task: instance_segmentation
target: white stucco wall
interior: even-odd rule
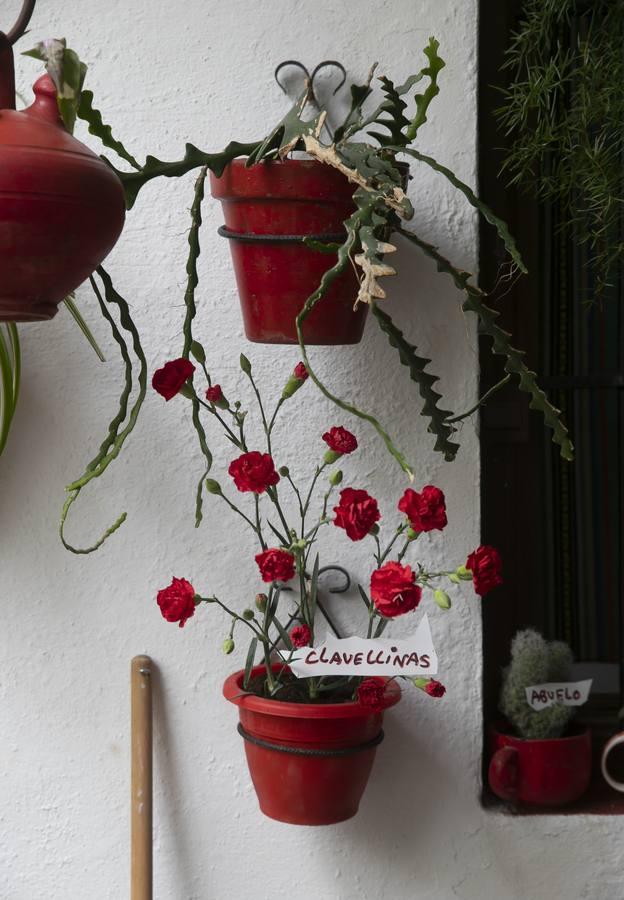
[[[67,531],[78,542],[87,543],[124,508],[129,520],[98,554],[73,557],[61,547],[56,530],[65,484],[82,472],[115,409],[121,371],[112,342],[86,290],[82,305],[111,361],[101,366],[64,312],[51,323],[23,327],[24,385],[14,431],[0,466],[0,592],[3,613],[0,677],[0,900],[116,900],[129,894],[129,663],[133,654],[149,652],[160,670],[155,706],[155,896],[161,900],[244,900],[254,898],[442,900],[543,900],[617,900],[620,820],[577,817],[512,818],[482,811],[478,801],[481,741],[479,603],[468,588],[459,591],[451,614],[431,613],[448,695],[437,703],[412,690],[387,720],[387,735],[358,817],[339,826],[306,830],[266,820],[258,811],[235,726],[236,713],[220,696],[222,680],[239,660],[220,653],[227,625],[215,608],[202,609],[183,631],[163,621],[154,603],[155,592],[176,574],[243,607],[258,588],[251,540],[215,500],[200,531],[193,528],[193,498],[200,461],[184,400],[166,404],[150,391],[139,426],[120,459],[83,496]],[[311,66],[328,57],[342,59],[352,77],[361,78],[375,58],[398,81],[422,65],[421,49],[433,33],[448,64],[421,146],[475,183],[477,0],[390,0],[386,3],[243,2],[82,0],[79,4],[40,2],[23,49],[43,37],[64,36],[90,65],[88,81],[106,118],[135,154],[179,158],[186,140],[215,151],[231,139],[257,139],[287,106],[272,80],[272,68],[282,59],[297,57]],[[434,482],[447,493],[450,525],[443,535],[422,543],[423,558],[458,562],[479,542],[478,449],[473,423],[464,425],[462,452],[452,466],[435,457],[411,386],[398,378],[393,352],[371,322],[361,348],[313,351],[317,367],[333,386],[381,414],[417,466],[416,485]],[[179,349],[187,230],[193,175],[179,181],[162,181],[146,186],[108,265],[118,289],[129,299],[142,332],[151,372]],[[389,304],[411,339],[434,358],[453,409],[466,408],[475,397],[477,364],[474,323],[462,317],[457,294],[427,261],[401,250]],[[205,203],[197,331],[208,349],[210,368],[232,398],[247,390],[237,360],[243,349],[266,389],[277,392],[298,357],[296,350],[245,344],[228,247],[214,232],[222,220],[216,202]],[[406,483],[372,431],[341,416],[308,383],[278,432],[278,461],[303,472],[325,426],[342,422],[358,433],[361,450],[343,469],[375,494],[388,517]],[[470,209],[427,169],[417,169],[411,188],[417,230],[468,267],[476,262],[476,227]],[[326,562],[338,560],[361,579],[371,570],[368,554],[333,530],[325,536]],[[335,598],[331,605],[346,627],[360,610],[353,598]],[[19,84],[29,86],[39,68],[33,60],[18,60]],[[216,478],[231,455],[223,441],[214,437]],[[7,27],[19,2],[3,3],[2,24]]]

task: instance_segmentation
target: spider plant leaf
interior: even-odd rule
[[[258,643],[258,639],[254,637],[250,643],[247,655],[244,669],[243,688],[247,690],[250,682],[251,674],[254,664],[256,651]]]
[[[80,311],[75,301],[75,295],[72,293],[63,300],[65,306],[84,335],[101,362],[106,361],[103,353]]]

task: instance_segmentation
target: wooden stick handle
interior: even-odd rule
[[[152,708],[151,680],[152,676],[152,662],[148,656],[136,656],[131,663],[131,823],[131,900],[152,900]]]

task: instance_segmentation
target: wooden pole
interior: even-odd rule
[[[152,876],[152,707],[151,684],[152,664],[149,656],[136,656],[131,663],[131,879],[131,900],[152,900],[153,881]]]

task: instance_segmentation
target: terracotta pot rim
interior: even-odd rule
[[[309,704],[267,699],[251,694],[241,694],[244,668],[228,676],[224,683],[223,695],[228,701],[248,711],[277,717],[315,719],[364,718],[378,713],[354,701],[331,704]],[[397,704],[401,698],[401,690],[397,682],[393,681],[388,686],[384,711]],[[252,675],[265,671],[264,664],[252,668]],[[278,663],[271,666],[274,672],[286,667]]]
[[[575,731],[573,733],[554,738],[523,738],[511,732],[511,726],[503,722],[499,722],[489,727],[493,735],[509,739],[524,745],[553,743],[560,744],[568,742],[577,742],[589,736],[591,732],[590,728],[574,722],[570,727]]]

